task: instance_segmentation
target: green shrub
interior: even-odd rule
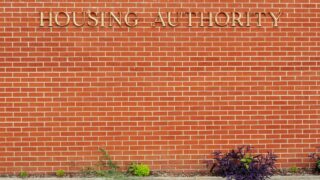
[[[65,171],[60,169],[59,171],[58,169],[55,173],[57,177],[61,177],[65,176]]]
[[[150,173],[150,169],[148,165],[144,164],[140,163],[142,164],[136,163],[132,163],[129,167],[128,172],[133,175],[138,176],[148,176]]]
[[[18,176],[21,178],[25,178],[28,177],[28,173],[25,171],[21,171]]]

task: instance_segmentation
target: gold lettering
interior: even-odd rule
[[[52,27],[52,12],[49,12],[49,17],[47,18],[44,17],[44,12],[40,12],[40,27],[44,27],[44,20],[48,20],[49,21],[49,25],[47,26]]]
[[[271,16],[273,20],[273,25],[274,27],[278,27],[278,22],[280,17],[282,13],[283,12],[279,12],[278,15],[279,16],[275,16],[272,12],[269,12],[269,13]]]
[[[93,26],[93,27],[98,25],[98,21],[97,17],[98,13],[96,12],[88,11],[88,15],[89,19],[88,24],[89,26]]]
[[[204,12],[200,12],[200,27],[204,27],[204,20],[205,20],[204,16]],[[209,20],[209,24],[208,27],[212,27],[213,25],[212,16],[213,18],[212,13],[212,12],[207,13],[209,14],[209,17],[205,19]]]
[[[101,27],[105,27],[105,12],[101,12]]]
[[[246,26],[249,27],[250,27],[250,12],[246,12]]]
[[[215,17],[215,21],[216,25],[217,25],[221,27],[227,26],[229,22],[230,18],[228,14],[225,12],[220,12],[216,14]],[[218,18],[220,14],[223,14],[226,18],[226,22],[224,24],[220,24],[220,21],[219,23]]]
[[[138,23],[137,14],[133,12],[130,12],[126,13],[124,20],[126,25],[130,27],[134,27],[137,26]],[[130,24],[129,21],[129,17],[130,15],[134,15],[136,18],[134,20],[134,24]]]
[[[273,23],[273,27],[278,27],[282,13],[281,11],[277,12],[241,12],[233,11],[229,12],[221,11],[214,14],[211,12],[166,12],[167,18],[168,19],[164,19],[164,16],[159,9],[157,16],[151,25],[155,26],[159,23],[163,27],[169,26],[174,27],[181,25],[181,18],[185,18],[187,28],[188,27],[193,27],[193,25],[197,25],[200,27],[213,27],[215,23],[215,25],[221,27],[230,26],[234,27],[238,26],[243,27],[251,27],[252,18],[257,18],[257,22],[256,26],[261,27],[263,22],[265,22],[264,16],[271,17]],[[122,21],[124,21],[124,25],[128,27],[135,27],[139,24],[139,19],[137,13],[135,12],[128,11],[123,14],[120,12],[116,13],[112,12],[94,12],[90,11],[75,12],[77,11],[68,12],[64,11],[52,12],[40,12],[40,27],[48,27],[57,26],[64,27],[69,25],[70,23],[77,27],[82,27],[86,25],[94,27],[97,26],[105,27],[105,25],[111,27],[117,25],[122,26]],[[199,18],[201,22],[193,22]],[[108,15],[110,19],[108,21]],[[101,25],[99,24],[101,19]]]
[[[73,18],[73,24],[78,27],[84,26],[85,24],[85,17],[86,13],[84,12],[82,12],[83,15],[83,19],[82,24],[78,24],[76,21],[76,12],[72,12]]]
[[[266,14],[263,12],[258,12],[254,14],[258,15],[258,22],[257,26],[259,27],[263,26],[261,24],[261,16]]]
[[[114,26],[112,25],[114,20],[116,21],[119,26],[121,26],[121,13],[117,13],[119,14],[119,17],[118,17],[112,12],[110,12],[110,18],[109,27],[110,27]]]
[[[195,14],[194,12],[186,12],[188,15],[188,27],[192,27],[192,15],[196,15]]]
[[[243,24],[240,20],[242,18],[242,14],[238,12],[232,12],[232,27],[235,27],[236,25],[236,21],[242,28]],[[236,16],[237,13],[237,18]]]
[[[177,26],[177,24],[173,24],[171,20],[171,12],[167,12],[168,24],[169,26],[173,27]],[[177,15],[178,17],[178,12]]]
[[[157,16],[157,17],[154,21],[153,27],[154,26],[157,24],[155,23],[161,23],[163,27],[166,27],[166,23],[165,23],[160,11],[158,11]]]
[[[66,12],[57,12],[55,16],[55,22],[57,25],[61,27],[68,26],[70,22],[70,17],[68,13]],[[65,24],[61,24],[58,20],[60,14],[62,14],[67,18]]]

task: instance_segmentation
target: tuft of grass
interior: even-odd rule
[[[21,178],[27,178],[29,176],[27,172],[26,171],[22,171],[17,175]]]
[[[298,173],[299,172],[299,168],[295,166],[291,166],[293,167],[290,167],[288,171],[291,173]]]

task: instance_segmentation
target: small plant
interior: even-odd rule
[[[114,163],[105,149],[99,149],[99,150],[102,154],[102,158],[103,158],[97,166],[98,166],[103,170],[98,171],[98,174],[99,176],[114,175],[118,173],[117,170],[119,168],[116,163]]]
[[[214,175],[225,177],[229,180],[264,180],[271,177],[275,173],[276,167],[275,169],[276,156],[269,152],[264,156],[262,155],[252,155],[249,153],[251,149],[250,146],[243,146],[224,154],[219,151],[213,153],[214,156],[213,161],[208,161],[208,165],[211,166],[210,172]]]
[[[242,163],[243,163],[246,169],[249,169],[249,166],[252,161],[253,161],[253,157],[251,155],[247,155],[239,161]]]
[[[138,163],[133,163],[129,166],[128,170],[128,174],[129,173],[136,176],[148,176],[150,174],[150,170],[149,166],[141,163],[140,164]]]
[[[320,155],[316,154],[317,153],[313,153],[308,156],[313,159],[314,161],[315,159],[315,170],[316,172],[320,172]]]
[[[55,173],[57,177],[61,177],[65,176],[65,171],[60,169],[59,171],[58,169]]]
[[[116,163],[114,163],[105,149],[100,149],[98,150],[102,153],[102,157],[99,163],[94,166],[96,167],[87,167],[86,169],[82,170],[82,174],[85,176],[93,176],[106,177],[110,177],[118,179],[124,179],[124,175],[120,172],[118,172],[118,168],[119,168]]]
[[[299,168],[295,166],[293,166],[289,168],[289,172],[292,173],[298,173],[299,172]]]
[[[29,176],[27,172],[25,171],[21,171],[18,176],[21,178],[25,178]]]

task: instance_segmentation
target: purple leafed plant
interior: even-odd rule
[[[320,173],[320,155],[316,154],[317,153],[313,153],[308,156],[310,157],[314,160],[316,161],[315,169],[315,173],[316,172]]]
[[[243,146],[224,154],[219,151],[213,153],[214,156],[213,161],[209,161],[208,164],[211,168],[210,171],[213,175],[225,177],[229,180],[264,180],[269,178],[275,173],[276,167],[275,169],[276,156],[269,152],[265,155],[250,155],[250,146]]]

